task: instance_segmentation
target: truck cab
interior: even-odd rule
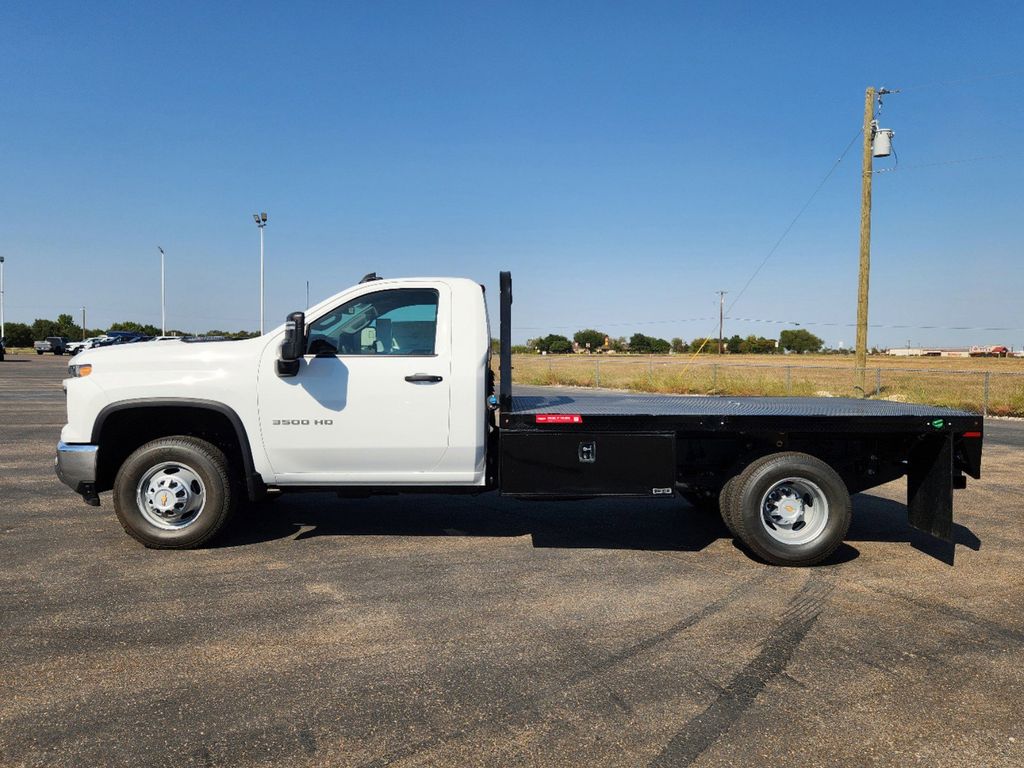
[[[278,369],[283,328],[261,350],[256,389],[256,408],[267,474],[279,485],[365,484],[376,485],[484,485],[485,479],[487,424],[486,384],[490,350],[486,310],[482,287],[466,279],[372,279],[311,309],[304,317],[305,333],[293,371],[283,376]]]
[[[302,313],[298,332],[293,320],[256,339],[237,341],[182,340],[176,343],[116,345],[83,350],[74,359],[64,384],[69,415],[58,446],[56,465],[59,476],[89,503],[99,504],[99,493],[113,489],[115,509],[135,504],[146,491],[117,485],[127,463],[140,449],[162,439],[185,438],[214,447],[239,492],[255,500],[271,489],[361,486],[482,488],[487,480],[489,328],[482,286],[464,278],[413,278],[391,280],[367,279]],[[146,521],[160,529],[143,542],[157,547],[191,528],[177,512],[194,509],[198,492],[186,487],[187,507],[153,512]],[[147,481],[155,490],[174,478],[155,476]]]

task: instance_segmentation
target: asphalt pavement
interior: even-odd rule
[[[404,496],[341,500],[330,494],[296,494],[247,510],[228,537],[213,549],[181,552],[146,550],[122,533],[105,494],[102,508],[88,507],[54,478],[51,457],[65,413],[60,381],[67,358],[9,358],[0,365],[0,755],[2,766],[777,766],[1019,766],[1024,764],[1024,486],[1024,424],[1006,420],[987,421],[983,479],[956,493],[956,547],[948,547],[908,527],[903,480],[855,497],[849,540],[827,566],[788,570],[760,564],[732,543],[722,523],[675,500],[527,503],[495,496]]]

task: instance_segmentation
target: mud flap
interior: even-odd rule
[[[952,542],[952,504],[954,480],[953,434],[935,434],[924,437],[911,449],[907,479],[909,522],[914,527],[948,542]]]

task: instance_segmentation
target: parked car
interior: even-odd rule
[[[75,355],[82,351],[93,348],[97,342],[106,337],[102,336],[95,336],[81,341],[69,343],[68,347],[70,355]]]
[[[41,355],[45,353],[51,353],[55,355],[61,355],[65,354],[68,342],[65,337],[51,336],[42,341],[38,341],[34,342],[34,348],[37,354]]]
[[[106,335],[108,342],[112,344],[133,343],[140,341],[149,340],[151,337],[139,332],[129,331],[108,331]]]

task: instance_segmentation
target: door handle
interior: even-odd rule
[[[417,383],[435,383],[443,381],[443,377],[438,375],[420,374],[412,374],[404,377],[406,382]]]

